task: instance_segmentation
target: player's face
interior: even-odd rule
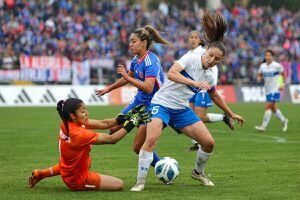
[[[265,54],[265,58],[267,63],[271,63],[273,60],[273,56],[270,52],[266,52]]]
[[[210,47],[212,48],[208,48],[204,55],[202,57],[202,64],[205,69],[207,69],[216,65],[220,63],[224,56],[223,52],[218,48],[214,47]]]
[[[130,36],[130,40],[129,49],[132,53],[132,54],[136,55],[140,53],[142,50],[142,49],[146,47],[146,40],[142,41],[141,40],[135,33],[132,33]]]
[[[81,104],[81,106],[76,110],[76,114],[74,119],[75,123],[79,124],[80,125],[85,125],[87,123],[88,119],[88,110],[87,112],[85,104]]]
[[[189,44],[191,49],[194,49],[198,47],[201,40],[200,39],[197,33],[191,33],[188,40]]]

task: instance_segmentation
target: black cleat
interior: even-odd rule
[[[234,124],[234,120],[226,113],[224,113],[224,115],[223,120],[226,125],[228,125],[231,130],[233,130],[235,126]]]

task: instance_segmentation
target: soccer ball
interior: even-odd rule
[[[179,165],[177,161],[173,158],[169,157],[165,157],[163,158],[155,164],[155,174],[158,179],[166,183],[174,180],[178,177],[179,173]]]

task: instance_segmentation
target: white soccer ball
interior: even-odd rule
[[[154,169],[156,177],[160,180],[166,183],[174,180],[178,177],[179,173],[179,165],[177,161],[173,158],[169,157],[165,157],[163,158],[155,164],[155,169]]]

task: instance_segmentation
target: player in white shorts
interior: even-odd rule
[[[234,122],[227,113],[222,114],[218,113],[207,113],[208,108],[213,106],[212,100],[210,99],[209,95],[206,90],[205,92],[204,90],[197,93],[189,100],[189,106],[200,118],[204,123],[209,123],[222,122],[222,121],[227,125],[233,130],[234,128]],[[194,30],[189,33],[188,42],[190,46],[190,51],[194,53],[202,55],[205,53],[206,49],[204,48],[205,44],[204,43],[201,39],[200,34],[198,31]],[[211,68],[211,69],[213,73],[214,81],[214,85],[218,84],[217,83],[218,75],[218,70],[217,66],[215,66]],[[194,151],[198,150],[199,146],[199,144],[194,140],[192,140],[192,146],[187,149],[190,151]]]
[[[268,49],[265,53],[265,62],[261,64],[258,71],[257,82],[261,82],[264,78],[264,84],[266,96],[266,100],[265,111],[262,124],[258,126],[255,126],[255,129],[259,131],[265,131],[271,118],[272,112],[274,113],[277,118],[281,121],[283,126],[282,129],[283,132],[287,131],[288,127],[288,120],[277,107],[276,103],[280,101],[280,93],[279,76],[282,75],[284,79],[285,78],[285,74],[282,65],[279,63],[274,61],[274,53],[272,50]]]
[[[170,125],[179,130],[189,137],[196,140],[201,146],[197,152],[195,166],[191,173],[192,178],[196,179],[206,186],[214,186],[214,183],[205,176],[204,169],[207,161],[212,153],[214,146],[214,142],[213,138],[204,124],[196,114],[189,107],[189,99],[196,93],[203,89],[208,91],[212,100],[217,105],[234,119],[238,120],[241,125],[244,121],[243,117],[235,114],[227,105],[222,98],[216,91],[213,79],[213,74],[211,68],[220,62],[225,57],[225,47],[223,43],[223,37],[227,29],[227,25],[223,17],[218,14],[212,16],[206,11],[202,18],[203,27],[208,44],[207,49],[204,55],[192,53],[188,53],[183,56],[177,61],[176,60],[168,73],[168,78],[159,91],[154,96],[151,102],[152,120],[147,126],[147,133],[146,140],[139,153],[138,170],[136,185],[131,188],[131,191],[140,191],[144,189],[146,177],[151,163],[153,159],[153,151],[165,126]]]

